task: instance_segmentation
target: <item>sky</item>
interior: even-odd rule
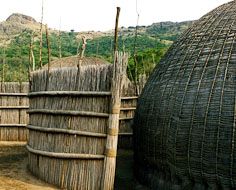
[[[116,8],[117,6],[121,7],[119,26],[136,26],[137,22],[137,12],[139,15],[138,25],[149,25],[156,22],[167,21],[172,21],[176,22],[190,20],[196,20],[213,9],[225,3],[230,2],[229,0],[2,0],[0,8],[0,21],[4,21],[13,13],[20,13],[34,17],[38,21],[40,21],[41,13],[42,1],[44,5],[43,23],[47,24],[51,28],[59,29],[69,31],[72,29],[77,32],[82,31],[104,31],[113,29],[115,24]]]

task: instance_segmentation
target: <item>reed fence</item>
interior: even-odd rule
[[[0,85],[0,141],[27,141],[28,133],[26,126],[28,122],[28,117],[27,110],[29,105],[28,100],[27,94],[28,92],[28,83],[12,82],[1,82]]]
[[[32,173],[48,183],[54,184],[63,189],[79,189],[83,190],[106,189],[113,189],[115,170],[117,144],[121,94],[121,76],[126,66],[128,58],[127,54],[116,53],[116,60],[113,65],[89,66],[84,66],[76,69],[72,68],[52,69],[49,74],[46,70],[36,71],[32,73],[32,82],[29,95],[30,107],[29,111],[30,118],[28,127],[29,129],[29,140],[27,146],[29,153],[29,168]]]
[[[119,133],[118,148],[125,149],[131,149],[133,146],[132,138],[133,136],[133,131],[132,127],[133,119],[136,107],[138,96],[142,90],[146,82],[146,77],[144,76],[139,77],[139,78],[136,85],[131,81],[127,78],[126,73],[123,73],[123,77],[124,76],[122,79],[124,85],[123,86],[121,92],[122,97],[121,100],[121,107],[119,125]],[[64,58],[60,60],[53,61],[51,65],[51,68],[69,67],[73,67],[76,68],[78,63],[78,58],[79,57],[75,56],[74,57],[70,57]],[[84,57],[81,63],[82,66],[94,65],[98,65],[109,64],[108,62],[95,58]],[[42,69],[47,69],[49,65],[45,65]]]

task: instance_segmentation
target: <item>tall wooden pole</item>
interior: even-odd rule
[[[46,31],[46,39],[47,43],[48,55],[48,71],[47,75],[46,88],[45,90],[48,90],[50,76],[50,72],[51,62],[51,54],[50,43],[48,29],[47,25],[45,25]]]
[[[6,48],[4,44],[3,51],[3,61],[2,74],[2,83],[6,82],[5,81],[5,71],[6,57]]]
[[[43,27],[43,13],[44,7],[43,0],[42,1],[42,10],[41,15],[40,30],[40,40],[39,55],[39,60],[40,70],[42,67],[42,50],[43,36],[43,29],[42,31]]]
[[[114,43],[114,52],[117,51],[118,47],[118,27],[119,19],[120,11],[120,7],[117,7],[117,12],[116,17],[115,28]]]
[[[138,31],[139,15],[138,8],[138,1],[136,0],[136,6],[137,18],[137,22],[135,32],[134,47],[133,57],[135,66],[134,80],[136,88],[136,94],[138,95],[140,94],[138,86],[138,65],[137,56],[136,47],[137,43]]]
[[[122,77],[123,73],[126,73],[126,71],[128,60],[128,54],[118,53],[116,50],[115,54],[113,68],[113,75],[111,87],[111,91],[112,97],[111,95],[110,111],[108,123],[107,136],[106,148],[105,153],[104,165],[101,184],[101,190],[112,190],[114,187],[115,172],[116,166],[116,162],[117,146],[118,142],[119,122],[120,109],[121,99],[121,90],[123,85],[122,82]]]
[[[107,136],[106,148],[105,153],[104,165],[101,184],[101,189],[104,190],[110,190],[114,189],[114,184],[116,164],[117,146],[118,142],[119,122],[120,109],[121,99],[122,77],[122,74],[125,72],[122,70],[126,69],[128,61],[128,56],[125,54],[119,53],[117,52],[118,32],[118,24],[120,11],[120,7],[117,7],[117,11],[115,28],[114,47],[115,52],[114,53],[113,75],[111,85],[111,91],[112,97],[111,95],[110,111],[108,123]]]
[[[78,69],[80,69],[84,55],[84,54],[86,47],[87,42],[85,41],[87,40],[86,36],[83,36],[82,39],[82,46],[80,50],[80,52],[78,56],[79,56],[78,61],[78,66],[77,64]]]
[[[60,30],[58,36],[58,40],[59,54],[59,59],[63,58],[62,57],[61,48],[61,37]],[[62,63],[60,60],[60,69],[62,67]]]
[[[49,26],[45,25],[46,31],[46,38],[47,42],[48,56],[48,73],[50,71],[51,61],[51,54],[50,41],[49,36],[48,27]]]

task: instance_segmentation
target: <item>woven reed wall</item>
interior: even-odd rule
[[[54,184],[63,189],[79,189],[83,190],[104,189],[110,189],[114,181],[116,149],[113,149],[117,146],[118,132],[119,112],[119,108],[116,106],[112,109],[116,116],[114,117],[110,114],[112,97],[111,86],[113,65],[104,65],[100,66],[82,66],[79,70],[74,68],[55,69],[51,70],[48,76],[48,72],[43,70],[32,73],[32,84],[29,95],[30,99],[29,137],[27,148],[29,152],[29,168],[32,173],[47,182]],[[108,127],[113,123],[117,117],[117,129],[113,130]],[[128,61],[128,55],[124,60]],[[116,85],[120,86],[120,81]],[[111,140],[117,136],[116,140]],[[109,184],[104,181],[110,181]]]
[[[132,130],[133,119],[136,107],[138,95],[137,91],[141,92],[146,82],[146,77],[143,76],[139,78],[138,83],[135,87],[135,84],[128,79],[126,75],[123,79],[124,87],[123,85],[122,91],[121,108],[119,126],[119,135],[118,148],[127,149],[132,149],[133,147],[133,128]],[[77,66],[78,61],[78,57],[70,57],[60,60],[55,60],[57,61],[51,63],[51,67],[56,68],[60,68],[60,64],[63,67],[72,67],[76,68]],[[109,63],[103,60],[100,60],[96,58],[84,58],[82,61],[82,66],[90,65],[94,65],[109,64]],[[44,69],[48,69],[47,64],[44,68]]]
[[[135,113],[138,97],[138,92],[141,92],[146,82],[146,78],[141,78],[136,85],[127,78],[123,78],[124,84],[122,90],[121,107],[120,112],[119,131],[119,135],[118,148],[125,149],[132,149],[133,147],[133,127],[132,129],[133,122],[133,118]]]
[[[236,82],[236,1],[232,1],[217,8],[204,16],[189,29],[173,44],[160,64],[154,71],[147,82],[142,94],[140,96],[134,121],[135,151],[135,173],[139,181],[147,185],[152,189],[236,189]]]
[[[28,131],[26,128],[26,124],[28,123],[28,115],[26,112],[28,108],[28,99],[27,95],[28,91],[28,83],[8,82],[3,82],[5,83],[0,83],[0,141],[27,141]]]

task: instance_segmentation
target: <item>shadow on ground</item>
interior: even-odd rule
[[[0,143],[0,190],[53,190],[57,188],[38,179],[31,174],[27,169],[27,152],[23,144],[20,145],[18,144]],[[132,169],[133,165],[133,152],[130,150],[118,150],[117,163],[115,183],[115,190],[148,190],[140,185],[134,180]]]

